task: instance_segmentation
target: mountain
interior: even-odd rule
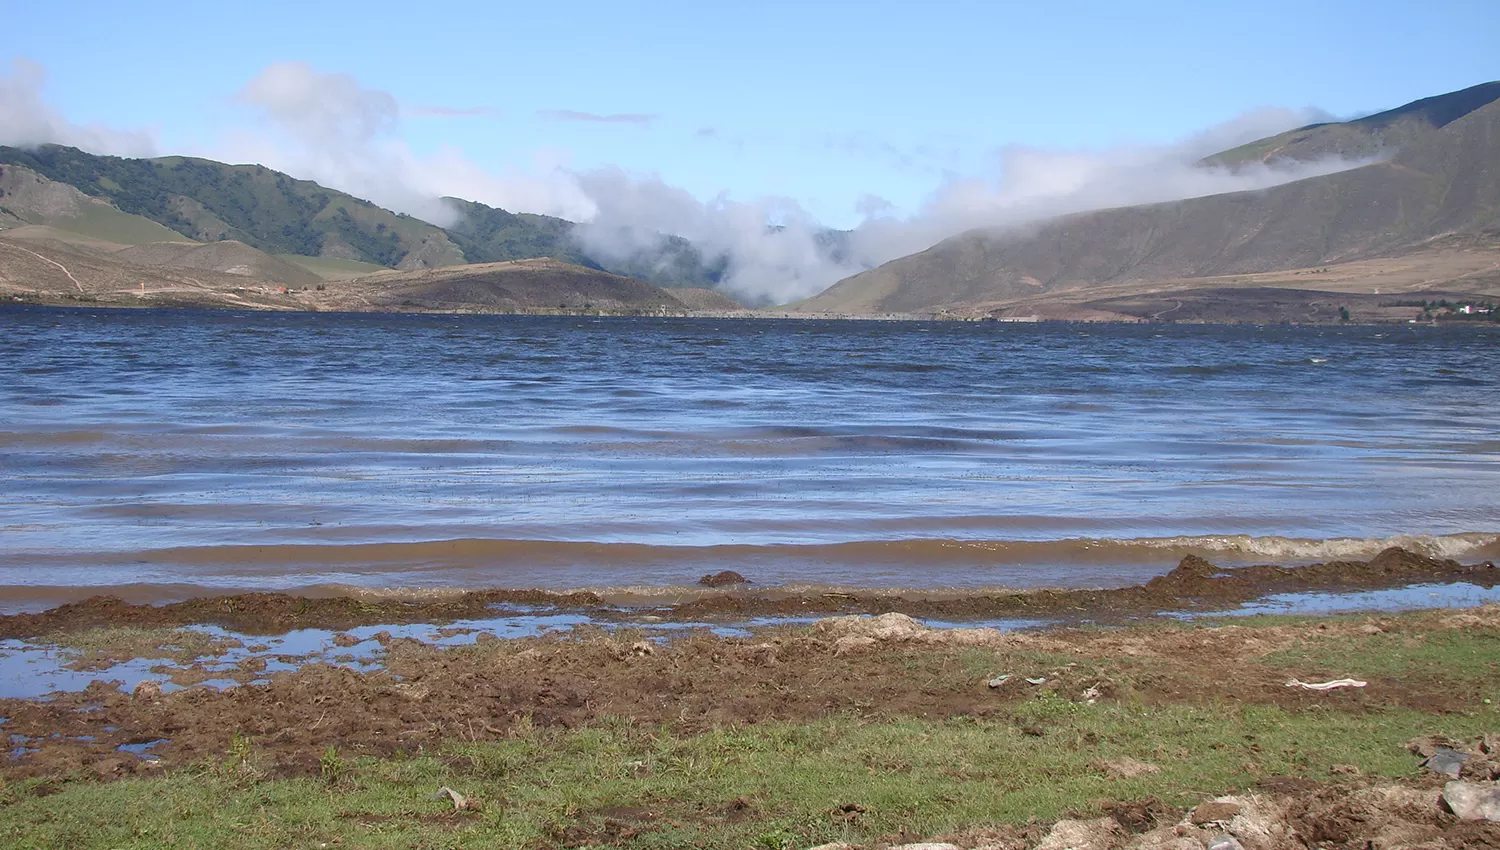
[[[74,244],[49,237],[43,227],[30,225],[0,233],[0,299],[14,303],[132,307],[208,307],[269,310],[499,312],[641,314],[683,314],[693,310],[734,311],[738,305],[719,294],[700,290],[665,290],[640,280],[546,258],[404,271],[388,270],[351,279],[320,278],[304,268],[240,243],[155,243],[110,249],[107,243]]]
[[[456,198],[443,199],[460,217],[446,230],[407,215],[394,213],[361,199],[257,165],[233,165],[190,157],[134,159],[95,155],[70,147],[43,145],[33,150],[0,146],[0,168],[35,176],[72,191],[69,203],[97,217],[113,214],[147,228],[124,239],[110,234],[103,238],[127,244],[183,238],[200,242],[237,241],[268,253],[360,262],[402,270],[547,257],[649,280],[666,286],[711,287],[723,277],[724,261],[706,262],[690,244],[677,237],[663,236],[659,245],[616,259],[590,256],[574,237],[576,223],[559,218],[507,211]],[[55,223],[11,214],[12,223]],[[90,220],[80,229],[95,236],[102,224]],[[6,226],[5,198],[0,195],[0,230]]]
[[[1250,162],[1276,163],[1290,161],[1310,161],[1331,157],[1357,160],[1370,158],[1408,148],[1424,141],[1438,130],[1474,111],[1500,99],[1500,82],[1489,82],[1458,91],[1419,100],[1394,109],[1350,121],[1317,123],[1252,142],[1205,158],[1204,164],[1234,166]]]
[[[973,313],[1000,311],[1013,304],[1045,305],[1050,297],[1078,305],[1083,294],[1104,286],[1187,288],[1196,280],[1212,286],[1244,286],[1247,282],[1219,278],[1312,269],[1373,258],[1437,257],[1437,248],[1466,238],[1469,250],[1500,251],[1500,93],[1500,84],[1490,84],[1362,119],[1364,126],[1394,128],[1414,119],[1431,123],[1431,130],[1387,160],[1267,189],[1069,215],[1020,229],[971,231],[842,281],[796,307],[802,311],[852,313],[955,311]],[[1477,105],[1460,117],[1452,117],[1461,107]],[[1436,286],[1448,282],[1436,277],[1427,283]]]
[[[123,212],[145,217],[195,241],[237,240],[269,253],[284,253],[358,260],[394,267],[416,267],[464,262],[463,254],[441,229],[409,216],[396,214],[361,199],[257,165],[232,165],[190,157],[134,159],[94,155],[70,147],[44,145],[32,150],[0,146],[0,163],[23,166],[55,182],[70,184],[85,194],[108,201]]]
[[[182,236],[151,219],[123,212],[106,200],[90,196],[67,184],[53,181],[24,166],[0,165],[0,230],[18,226],[31,225],[47,227],[59,232],[57,236],[66,240],[69,233],[86,240],[99,240],[124,245],[177,239],[183,240]]]

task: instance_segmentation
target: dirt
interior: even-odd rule
[[[976,717],[1028,726],[1014,714],[1018,704],[1046,691],[1073,701],[1128,699],[1145,703],[1261,703],[1295,711],[1337,708],[1353,712],[1408,706],[1441,715],[1453,705],[1453,689],[1446,682],[1371,677],[1369,687],[1319,694],[1285,686],[1288,672],[1265,659],[1279,650],[1383,631],[1500,628],[1500,605],[1465,612],[1258,627],[1148,626],[1124,630],[1066,629],[1024,635],[987,629],[930,629],[898,613],[874,618],[840,617],[742,639],[695,633],[660,644],[587,626],[568,633],[442,648],[404,637],[386,640],[382,668],[365,673],[318,662],[268,676],[254,665],[226,673],[186,666],[173,680],[233,679],[243,684],[222,690],[200,686],[165,694],[155,683],[144,683],[129,695],[107,681],[47,700],[0,700],[0,716],[15,748],[30,750],[3,763],[0,774],[17,777],[115,777],[224,757],[240,734],[253,741],[262,768],[272,775],[318,775],[320,754],[332,745],[349,754],[400,755],[454,740],[500,739],[528,727],[574,728],[605,720],[669,725],[685,734],[735,724],[808,720],[839,712],[871,717]],[[148,760],[119,749],[155,741]],[[996,687],[992,677],[1001,671],[1015,674]]]
[[[753,617],[794,617],[901,612],[918,618],[956,621],[1013,618],[1043,618],[1060,621],[1119,622],[1170,612],[1227,610],[1273,593],[1397,588],[1416,583],[1465,582],[1488,588],[1500,583],[1500,570],[1491,562],[1467,565],[1392,548],[1367,561],[1337,561],[1297,567],[1266,565],[1223,570],[1200,558],[1188,555],[1173,570],[1142,585],[1110,589],[1043,589],[937,597],[876,590],[800,595],[735,581],[674,604],[651,608],[648,614],[664,622],[694,622]],[[441,600],[369,600],[344,597],[314,598],[267,592],[202,598],[161,605],[131,604],[103,595],[38,613],[0,616],[0,638],[23,638],[109,626],[164,627],[211,623],[246,634],[276,634],[299,628],[347,629],[365,625],[447,622],[495,616],[494,606],[523,606],[584,614],[599,622],[617,622],[639,617],[641,611],[606,604],[600,596],[589,592],[559,593],[541,590],[477,590]]]

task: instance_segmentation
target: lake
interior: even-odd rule
[[[1500,327],[1286,327],[409,315],[7,308],[0,311],[0,596],[7,610],[32,609],[105,590],[141,602],[255,588],[348,593],[347,588],[588,587],[662,596],[720,569],[735,569],[762,585],[919,588],[934,591],[1000,586],[1102,586],[1134,583],[1166,571],[1187,551],[1227,564],[1366,558],[1393,542],[1462,561],[1500,556]]]

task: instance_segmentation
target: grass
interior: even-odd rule
[[[52,223],[54,227],[105,241],[133,245],[164,241],[181,242],[191,241],[181,234],[143,216],[128,214],[108,205],[95,203],[84,203],[80,212],[76,217],[58,220]]]
[[[1275,776],[1327,778],[1332,765],[1355,765],[1367,774],[1397,778],[1415,773],[1416,762],[1401,745],[1420,734],[1474,735],[1494,726],[1494,709],[1441,718],[1409,710],[1355,713],[1328,710],[1291,713],[1267,706],[1159,706],[1075,703],[1050,694],[1027,699],[1008,720],[865,720],[841,715],[810,723],[727,728],[689,737],[619,721],[575,731],[524,730],[508,741],[458,744],[407,759],[352,758],[331,749],[323,754],[320,778],[266,779],[255,771],[255,742],[239,737],[221,761],[154,777],[110,783],[65,783],[48,796],[34,796],[36,780],[14,784],[0,793],[0,845],[17,848],[90,847],[545,847],[622,837],[624,847],[804,847],[831,840],[868,840],[904,830],[928,836],[978,825],[1057,819],[1071,812],[1097,811],[1105,801],[1156,797],[1183,806]],[[1126,757],[1170,767],[1154,775],[1114,778],[1104,763]],[[480,801],[482,811],[455,813],[450,801],[430,796],[444,785]],[[1041,737],[1021,731],[1027,725],[1042,726]]]
[[[275,256],[302,267],[326,280],[343,280],[387,270],[387,267],[360,261],[320,257],[312,257],[294,254],[279,254]]]
[[[151,628],[122,626],[96,628],[78,632],[59,632],[42,637],[36,643],[56,647],[63,651],[78,654],[79,658],[70,664],[83,665],[111,663],[136,658],[163,658],[185,663],[201,658],[221,655],[227,650],[243,646],[238,639],[220,637],[200,630],[157,627]]]
[[[1438,677],[1445,681],[1500,691],[1500,632],[1464,630],[1417,632],[1396,630],[1364,636],[1355,641],[1344,637],[1317,639],[1286,650],[1269,654],[1262,659],[1266,665],[1334,677],[1387,678],[1410,682]]]

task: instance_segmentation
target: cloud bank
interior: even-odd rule
[[[568,169],[564,153],[540,151],[532,162],[497,174],[480,167],[454,147],[419,156],[400,137],[402,115],[495,116],[495,110],[403,105],[390,93],[367,87],[348,74],[322,72],[301,61],[270,64],[233,97],[254,116],[254,126],[238,129],[199,153],[222,160],[259,162],[447,227],[458,215],[441,197],[455,196],[514,211],[555,215],[582,223],[575,233],[584,248],[606,264],[659,254],[668,235],[688,240],[709,261],[723,265],[722,288],[753,304],[782,303],[814,295],[843,277],[929,247],[943,239],[971,229],[1013,227],[1068,213],[1262,188],[1360,165],[1336,159],[1277,168],[1253,163],[1233,170],[1199,165],[1206,155],[1327,117],[1313,110],[1260,109],[1170,144],[1063,150],[1009,144],[992,151],[983,173],[947,177],[916,210],[900,211],[873,191],[855,201],[862,222],[851,231],[832,233],[791,197],[735,199],[726,192],[705,201],[653,174],[632,173],[616,165],[583,171]],[[42,100],[43,68],[20,59],[0,82],[0,143],[26,145],[57,141],[100,153],[151,155],[155,147],[149,134],[72,124]],[[553,109],[544,116],[554,120],[632,124],[649,129],[659,116],[642,113],[605,115]],[[884,144],[860,133],[860,145]]]
[[[135,157],[156,155],[155,137],[144,131],[117,130],[100,125],[79,125],[69,121],[43,100],[42,93],[46,78],[45,68],[21,57],[11,60],[10,73],[0,77],[0,144],[21,147],[32,147],[46,142],[72,146],[103,154]]]

